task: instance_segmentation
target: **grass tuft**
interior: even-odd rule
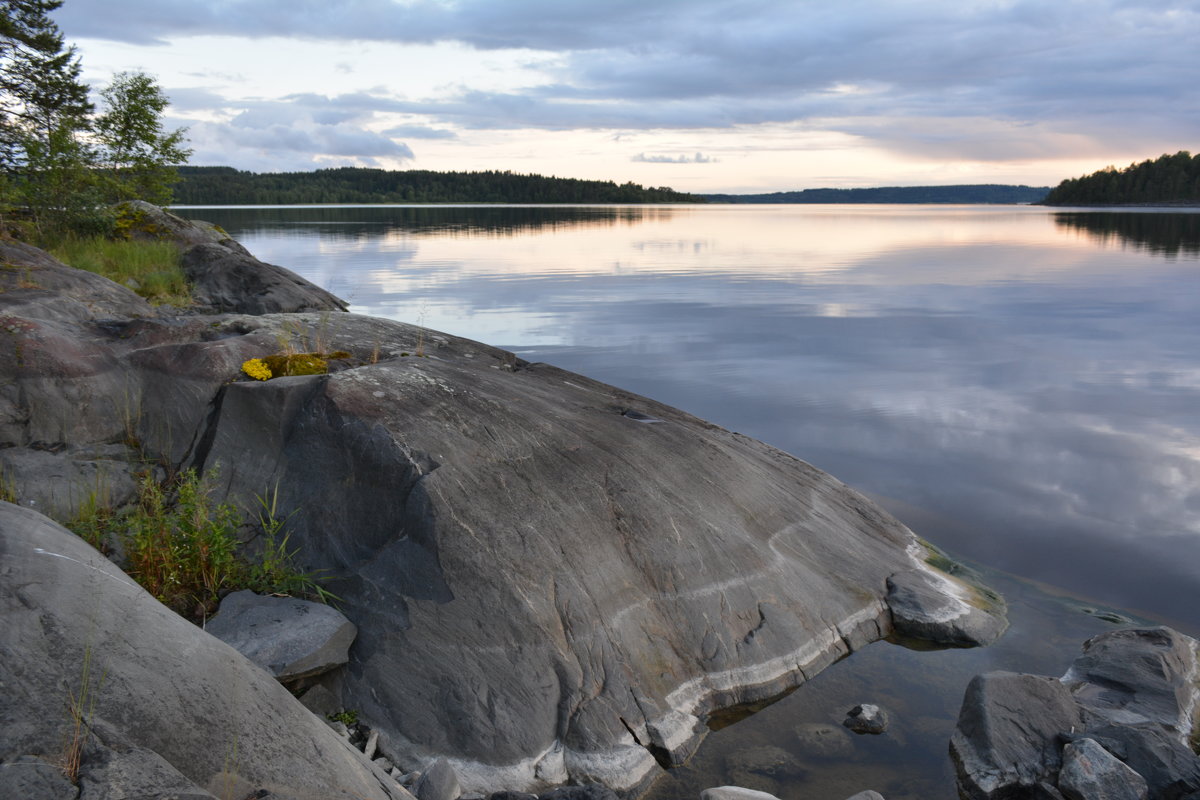
[[[51,254],[67,265],[95,273],[128,287],[155,305],[187,306],[191,304],[191,288],[180,266],[181,252],[173,242],[164,241],[114,240],[101,236],[65,238],[50,249]]]
[[[214,502],[210,494],[214,473],[201,474],[189,469],[162,485],[147,473],[139,482],[137,504],[119,513],[90,503],[69,527],[94,546],[115,539],[122,542],[128,574],[161,602],[192,621],[201,621],[215,612],[223,595],[246,588],[256,592],[303,595],[325,602],[337,598],[321,586],[322,577],[295,569],[293,560],[296,550],[288,547],[286,520],[277,518],[277,497],[261,498],[258,525],[264,536],[261,558],[252,561],[242,554],[238,533],[243,517],[232,504]]]

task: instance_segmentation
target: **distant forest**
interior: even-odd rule
[[[1049,193],[1044,202],[1048,205],[1200,205],[1200,154],[1193,156],[1186,150],[1172,155],[1165,154],[1156,159],[1133,164],[1121,171],[1111,166],[1081,178],[1067,179]]]
[[[346,167],[294,173],[255,173],[227,167],[183,167],[178,168],[181,180],[174,188],[174,203],[184,205],[246,205],[412,203],[647,203],[704,202],[700,197],[663,187],[645,188],[638,184],[558,178],[498,171],[467,172],[399,171]]]
[[[837,204],[860,203],[903,204],[1010,204],[1037,203],[1047,196],[1050,187],[1041,187],[983,184],[979,185],[965,185],[847,189],[809,189],[798,191],[740,195],[712,194],[703,195],[709,202],[724,203],[830,203]]]

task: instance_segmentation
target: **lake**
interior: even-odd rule
[[[1200,633],[1200,212],[1182,210],[1090,211],[1013,206],[521,206],[190,208],[178,212],[220,224],[264,261],[283,265],[349,301],[355,312],[400,319],[493,344],[655,398],[793,453],[868,494],[916,531],[956,556],[981,565],[1012,605],[1012,630],[990,649],[927,653],[881,643],[866,648],[763,712],[710,736],[692,763],[659,781],[654,798],[695,797],[700,787],[735,781],[791,799],[844,797],[868,787],[897,798],[955,798],[946,743],[969,676],[994,667],[1061,675],[1084,638],[1111,626],[1108,610]],[[892,713],[893,726],[885,736],[839,738],[819,757],[802,742],[813,724],[839,723],[848,707],[877,701]]]

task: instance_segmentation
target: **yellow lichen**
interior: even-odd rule
[[[242,371],[247,375],[252,378],[265,381],[273,377],[273,373],[263,359],[257,358],[253,358],[244,362],[242,366]]]

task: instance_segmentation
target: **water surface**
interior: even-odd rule
[[[1111,625],[1083,609],[1115,608],[1200,631],[1200,214],[1174,211],[1104,212],[1023,207],[809,206],[644,207],[333,207],[184,210],[185,214],[219,223],[263,260],[287,266],[351,302],[354,311],[409,321],[494,344],[658,399],[791,452],[869,494],[919,533],[958,556],[1056,588],[1050,594],[999,574],[991,575],[1014,605],[1012,632],[987,650],[917,653],[883,643],[868,647],[761,714],[711,736],[692,766],[660,782],[659,797],[687,797],[746,766],[738,751],[756,744],[781,748],[795,759],[759,786],[790,800],[843,797],[868,787],[894,798],[954,798],[945,746],[967,679],[992,667],[1061,674],[1081,640]],[[841,756],[815,757],[794,735],[797,724],[840,719],[856,702],[890,705],[900,722],[884,737],[855,737]]]

